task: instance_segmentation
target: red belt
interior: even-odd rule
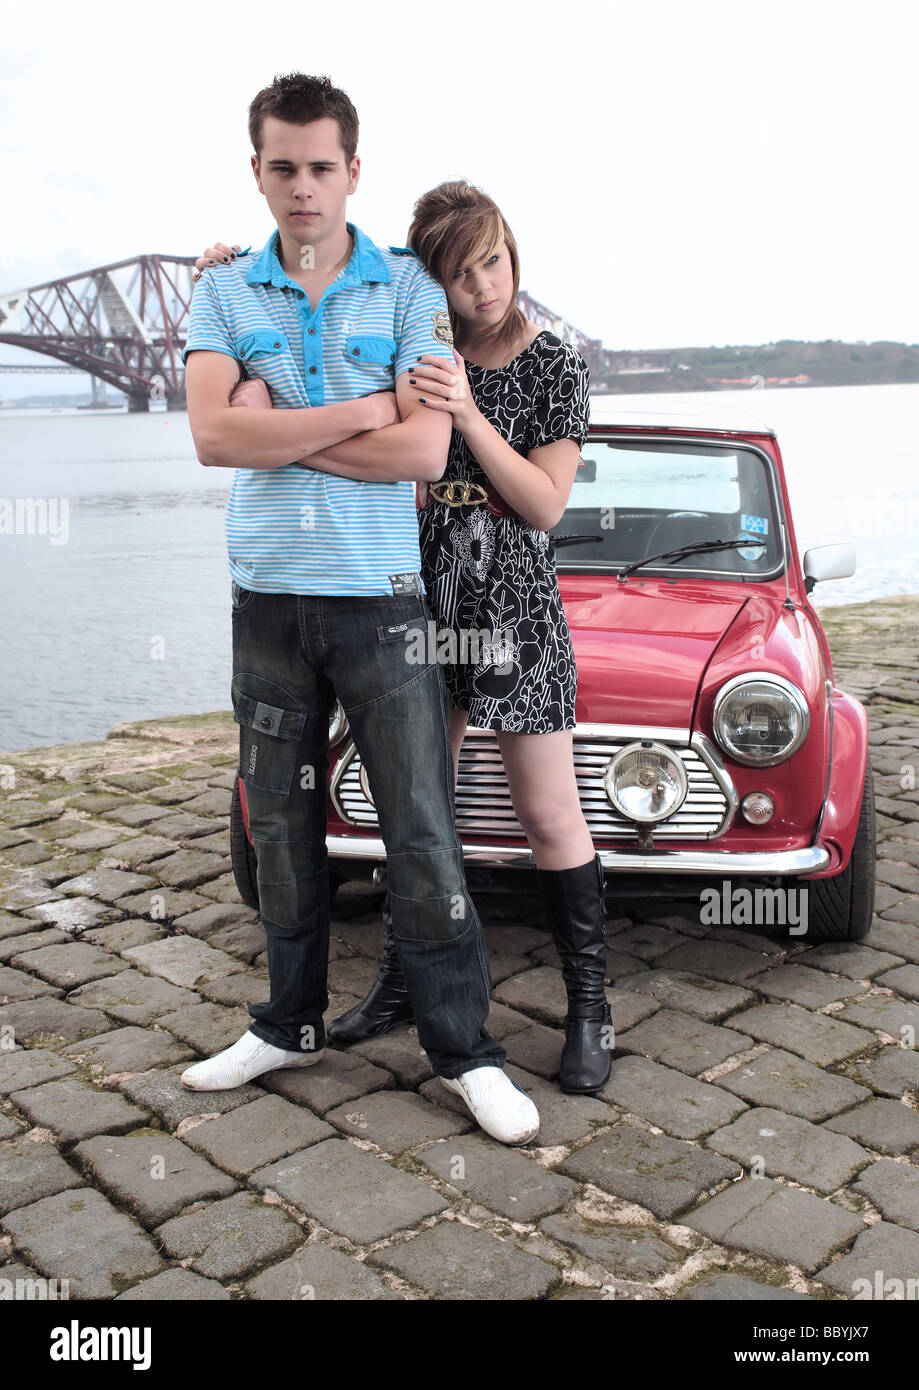
[[[416,483],[416,506],[419,511],[430,506],[436,501],[442,502],[449,507],[484,505],[493,515],[509,517],[520,517],[490,484],[483,486],[461,479],[451,481],[441,481],[434,483],[420,482]]]

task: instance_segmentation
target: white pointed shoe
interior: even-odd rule
[[[493,1138],[509,1145],[524,1144],[537,1136],[540,1123],[538,1111],[530,1098],[499,1067],[485,1066],[470,1070],[454,1079],[441,1077],[442,1084],[449,1090],[461,1096],[480,1127]]]
[[[285,1050],[265,1042],[248,1030],[237,1042],[215,1056],[190,1066],[181,1075],[181,1082],[188,1089],[204,1091],[233,1089],[267,1071],[284,1067],[309,1066],[319,1062],[324,1054],[324,1049],[309,1053]]]

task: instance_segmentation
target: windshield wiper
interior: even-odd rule
[[[550,537],[556,547],[568,544],[592,542],[595,543],[602,543],[604,538],[594,534],[571,534],[555,537]]]
[[[626,566],[618,571],[618,579],[622,580],[642,566],[654,561],[674,559],[691,554],[757,544],[765,546],[766,541],[758,537],[745,537],[732,540],[716,540],[699,542],[676,549],[645,557]]]

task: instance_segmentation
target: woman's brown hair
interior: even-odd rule
[[[502,241],[507,246],[512,267],[513,287],[511,302],[505,314],[494,330],[492,340],[496,346],[509,347],[516,344],[523,334],[527,321],[516,302],[519,289],[519,255],[514,237],[495,202],[480,189],[464,180],[443,182],[419,198],[415,204],[413,219],[407,238],[407,244],[419,257],[432,276],[446,288],[459,268],[478,261]],[[455,339],[460,337],[460,321],[454,310],[449,307],[451,325]]]

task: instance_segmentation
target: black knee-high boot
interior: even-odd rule
[[[611,1011],[604,991],[605,943],[604,876],[599,855],[584,865],[558,871],[536,870],[539,886],[546,906],[549,926],[560,958],[568,999],[568,1012],[565,1024],[565,1042],[561,1059],[559,1082],[561,1090],[572,1093],[590,1093],[602,1087],[610,1074],[612,1045]]]
[[[399,1023],[411,1021],[413,1012],[394,938],[388,892],[386,893],[382,911],[384,926],[384,955],[378,976],[364,1000],[327,1026],[326,1035],[329,1041],[341,1045],[347,1045],[382,1035]]]

